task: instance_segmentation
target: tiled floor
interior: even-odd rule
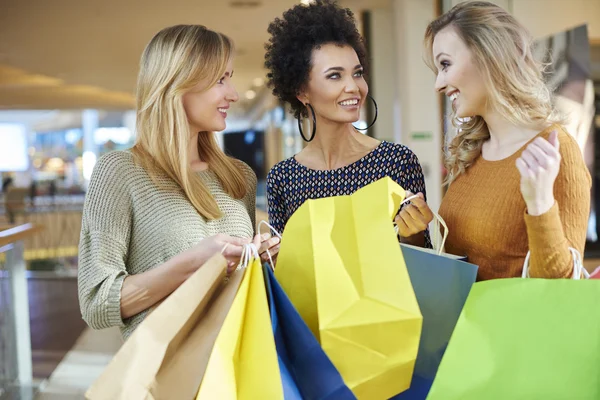
[[[82,334],[72,348],[63,359],[47,381],[42,384],[35,400],[76,400],[85,399],[84,394],[87,389],[101,373],[121,346],[122,339],[118,328],[96,331],[87,328]]]

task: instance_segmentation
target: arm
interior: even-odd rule
[[[396,181],[408,192],[406,196],[421,193],[421,196],[402,206],[400,211],[395,221],[399,229],[399,238],[401,242],[418,246],[432,248],[428,226],[429,222],[433,219],[433,215],[426,202],[427,198],[424,177],[421,166],[416,155],[410,149],[404,148],[408,155],[407,161],[403,162],[403,157],[399,157],[398,174]]]
[[[89,326],[95,329],[101,329],[113,326],[123,326],[123,320],[149,308],[171,293],[211,256],[222,249],[225,243],[233,243],[226,250],[226,257],[235,257],[241,248],[236,247],[242,239],[236,239],[221,235],[206,239],[191,249],[144,273],[130,275],[126,266],[133,219],[133,208],[127,180],[131,165],[119,152],[105,156],[99,160],[91,179],[84,207],[79,252],[78,286],[80,306],[83,318]]]
[[[120,302],[123,283],[129,274],[126,268],[126,263],[132,224],[132,205],[127,183],[128,162],[123,154],[111,153],[101,158],[95,167],[90,181],[83,212],[79,249],[78,287],[80,306],[83,318],[90,327],[97,329],[123,325]]]
[[[569,247],[576,248],[583,256],[590,206],[590,199],[591,179],[577,143],[567,133],[559,135],[560,147],[559,170],[557,175],[549,202],[550,207],[529,202],[525,218],[531,255],[530,276],[548,278],[567,278],[573,275],[573,262]]]
[[[224,247],[226,242],[236,245],[241,245],[241,239],[229,238],[223,235],[218,235],[201,241],[201,244],[187,251],[174,256],[166,262],[148,271],[138,274],[129,275],[124,279],[120,295],[121,295],[120,304],[121,318],[125,319],[135,315],[153,306],[172,293],[214,254]],[[228,246],[227,250],[233,250],[232,246]]]
[[[269,223],[279,234],[283,234],[284,227],[287,221],[284,205],[283,195],[282,195],[278,177],[278,172],[275,166],[269,173],[267,177],[266,187],[268,206]]]

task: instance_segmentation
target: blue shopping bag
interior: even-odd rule
[[[267,292],[269,300],[273,330],[278,357],[285,400],[345,400],[356,399],[351,390],[347,387],[338,371],[329,359],[312,333],[294,307],[277,281],[270,267],[265,264],[265,276]]]
[[[413,377],[410,388],[392,399],[397,400],[418,400],[426,398],[432,385],[443,356],[472,286],[476,281],[478,266],[466,262],[464,257],[459,257],[446,254],[438,254],[432,250],[401,244],[401,248],[410,277],[423,317],[423,325],[420,344]]]

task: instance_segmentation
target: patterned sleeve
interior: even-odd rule
[[[398,174],[396,180],[404,189],[413,193],[414,194],[423,193],[426,202],[427,200],[426,185],[422,168],[416,155],[407,146],[402,146],[401,151],[397,160],[399,164],[397,170]],[[425,232],[425,247],[432,248],[432,244],[430,236],[429,227]]]
[[[279,233],[282,234],[287,221],[285,212],[283,196],[281,190],[279,172],[277,166],[275,166],[270,171],[267,176],[266,188],[268,207],[269,222],[274,229]]]

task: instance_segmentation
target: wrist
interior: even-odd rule
[[[425,245],[425,239],[424,232],[419,232],[419,233],[406,237],[399,235],[400,242],[406,244],[422,247]]]
[[[556,200],[552,197],[546,200],[533,202],[527,204],[527,213],[532,216],[539,216],[544,214],[550,210],[553,206]]]
[[[174,261],[175,267],[180,273],[184,280],[193,274],[204,262],[203,258],[203,254],[199,253],[197,249],[192,249],[183,252],[176,256],[172,260]]]

